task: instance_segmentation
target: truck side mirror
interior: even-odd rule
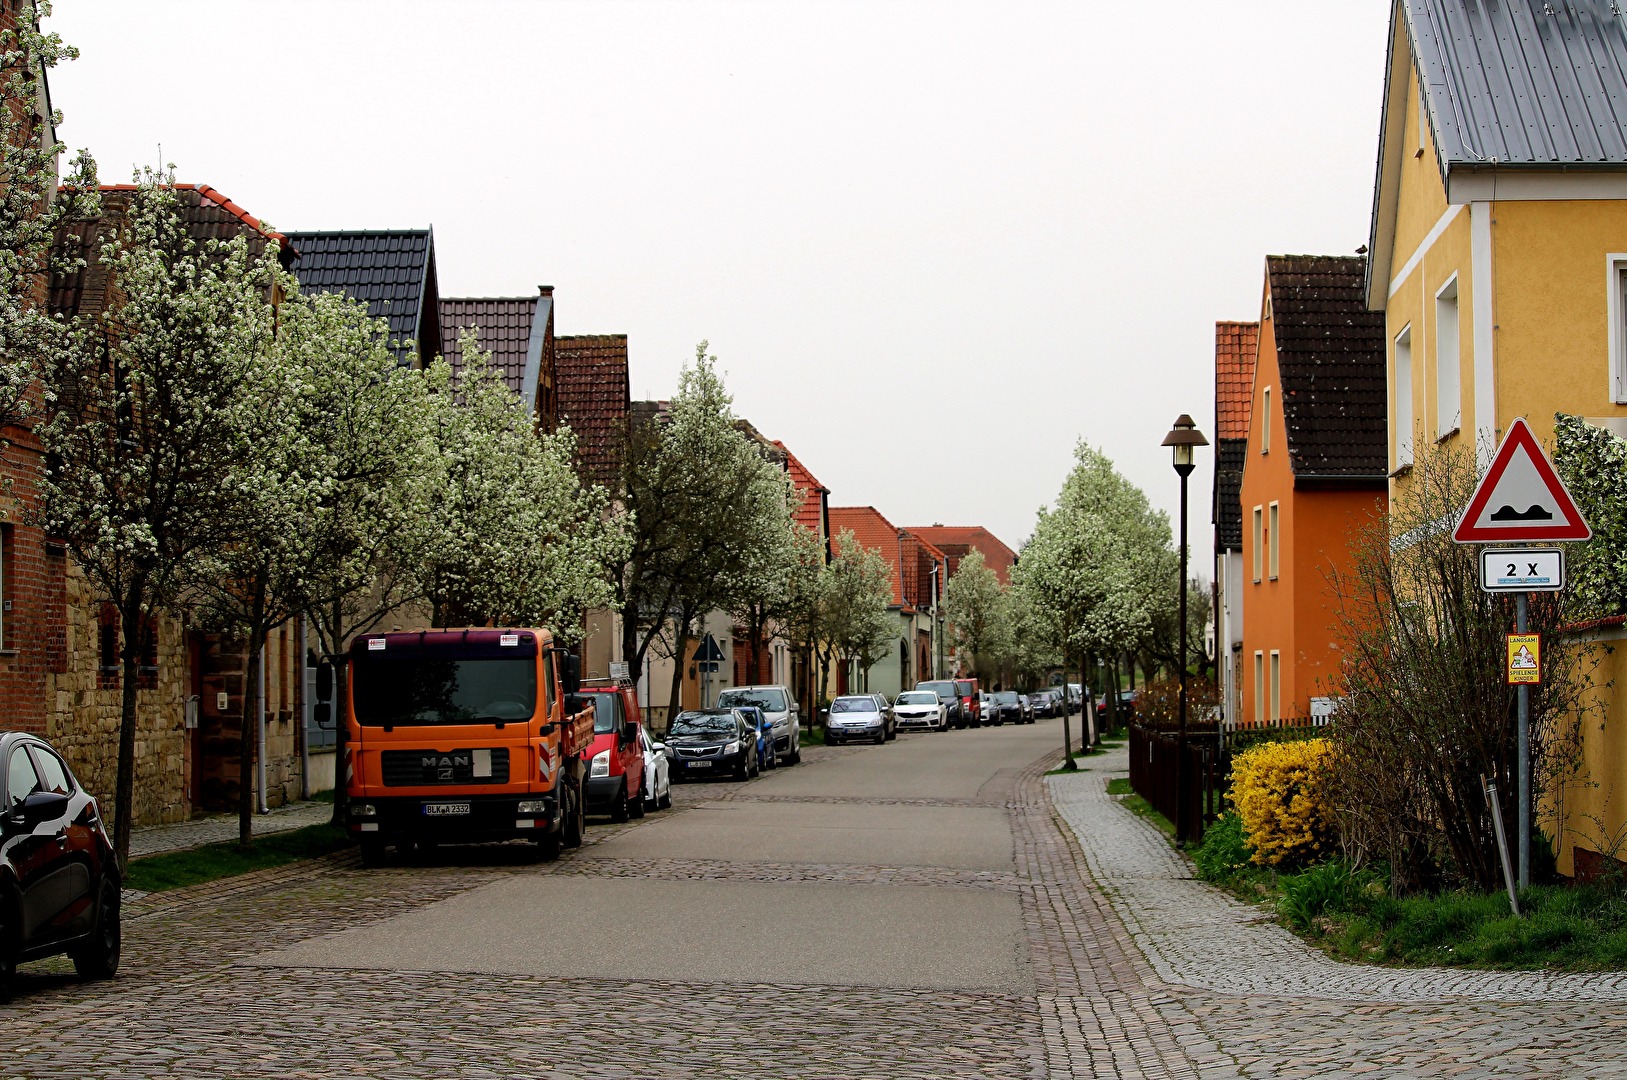
[[[333,664],[329,662],[322,662],[317,665],[316,670],[315,689],[317,701],[323,703],[332,702],[334,695],[334,671]]]
[[[567,652],[562,654],[561,661],[562,670],[561,675],[564,691],[567,696],[574,696],[579,692],[580,682],[581,660],[577,655]]]

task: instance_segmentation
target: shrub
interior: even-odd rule
[[[1326,739],[1261,744],[1233,758],[1230,798],[1240,818],[1244,839],[1255,863],[1268,866],[1304,865],[1329,848],[1332,835],[1332,817],[1324,788],[1330,749]]]
[[[1235,879],[1250,866],[1250,853],[1245,838],[1241,819],[1236,811],[1228,811],[1205,831],[1202,843],[1193,854],[1193,860],[1201,879],[1214,883],[1224,883]]]
[[[1282,896],[1279,902],[1279,911],[1290,924],[1300,931],[1311,931],[1316,920],[1328,911],[1344,911],[1350,907],[1358,886],[1347,863],[1342,860],[1335,860],[1315,867],[1301,874],[1281,879]]]

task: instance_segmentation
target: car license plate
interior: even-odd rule
[[[696,768],[710,768],[714,765],[712,761],[690,761],[685,763],[687,768],[695,769]]]
[[[451,803],[428,803],[423,805],[423,812],[425,816],[455,816],[470,815],[472,805],[468,802],[453,802]]]

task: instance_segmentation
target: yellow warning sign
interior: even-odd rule
[[[1540,665],[1541,647],[1540,634],[1518,635],[1507,635],[1507,684],[1537,684],[1541,682]]]

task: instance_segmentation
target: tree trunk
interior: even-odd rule
[[[137,684],[139,664],[143,584],[139,583],[130,586],[120,600],[120,619],[123,638],[121,657],[121,713],[118,757],[114,801],[114,845],[121,876],[127,867],[133,815],[133,796],[137,715]]]
[[[675,647],[673,651],[673,676],[669,690],[669,701],[666,721],[669,729],[673,720],[681,709],[681,693],[685,662],[685,654],[689,637],[683,629],[675,629]]]
[[[238,805],[239,827],[238,848],[242,851],[250,851],[253,847],[253,828],[258,719],[261,704],[258,668],[266,636],[264,628],[257,625],[250,628],[247,654],[245,663],[242,724],[240,734],[239,791]]]
[[[1085,738],[1087,747],[1096,745],[1098,736],[1093,707],[1085,677],[1087,658],[1082,654],[1079,661],[1080,683],[1081,723],[1083,737]]]

